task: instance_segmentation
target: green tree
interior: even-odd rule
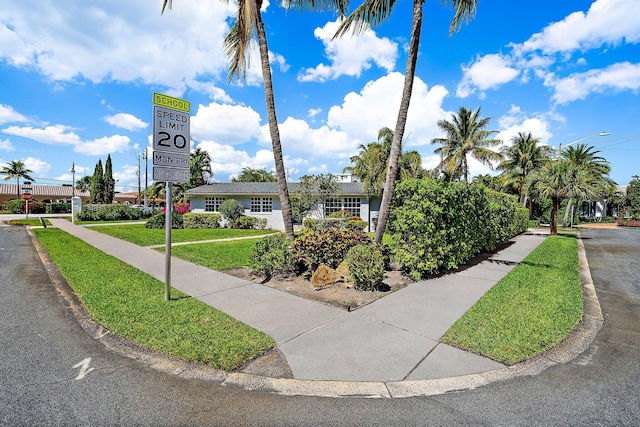
[[[92,181],[92,176],[88,175],[86,175],[81,178],[77,180],[76,181],[75,188],[78,190],[82,191],[86,191],[90,190],[91,185]]]
[[[450,174],[451,178],[458,179],[458,172],[462,174],[466,182],[468,182],[469,169],[468,160],[469,155],[483,164],[493,169],[493,162],[502,160],[502,155],[489,148],[499,145],[502,141],[490,137],[498,131],[486,130],[491,118],[480,118],[480,106],[475,112],[461,106],[458,113],[452,115],[452,121],[439,120],[437,124],[446,137],[433,139],[432,143],[443,145],[434,151],[442,156],[445,168]]]
[[[562,200],[570,197],[584,199],[589,199],[599,194],[601,177],[595,176],[583,168],[576,167],[575,165],[567,161],[562,160],[549,163],[533,173],[529,177],[526,190],[542,199],[549,198],[552,204],[550,222],[550,229],[551,235],[557,235],[558,219],[558,211]]]
[[[102,202],[108,204],[112,203],[115,193],[115,181],[113,177],[112,162],[111,158],[109,154],[105,163],[105,167],[103,179],[104,187],[103,197]]]
[[[628,210],[630,215],[635,218],[640,217],[640,176],[634,175],[629,183],[627,187],[626,194],[626,206]]]
[[[20,183],[20,178],[30,181],[36,181],[29,174],[34,172],[31,170],[26,168],[24,163],[19,160],[15,161],[11,161],[7,162],[7,165],[2,167],[0,174],[6,175],[4,179],[8,181],[15,178],[17,186],[17,198],[20,199],[20,190],[21,192]]]
[[[208,152],[199,147],[190,153],[190,175],[189,188],[193,188],[207,184],[213,175],[211,165],[211,160]]]
[[[423,7],[424,0],[413,0],[411,33],[402,95],[394,133],[394,137],[390,154],[383,195],[376,231],[375,242],[381,244],[388,220],[399,161],[412,91],[418,55],[423,15]],[[360,34],[378,25],[387,20],[398,2],[394,0],[383,1],[375,0],[365,0],[343,21],[333,38],[341,37],[351,29],[354,34]],[[475,14],[477,0],[445,0],[455,8],[455,14],[449,29],[451,35],[456,30],[461,19],[467,20]]]
[[[101,160],[100,158],[95,167],[90,189],[90,203],[102,203],[104,199],[104,192],[105,188],[104,181],[104,174]]]
[[[532,217],[533,213],[533,202],[525,190],[527,178],[535,171],[551,161],[555,152],[553,148],[547,145],[542,145],[539,139],[534,137],[530,132],[527,133],[521,132],[518,135],[512,138],[512,145],[502,149],[503,161],[498,165],[498,169],[503,171],[500,176],[502,180],[503,186],[512,188],[516,191],[520,198],[520,203],[526,206],[529,200],[529,216]]]
[[[341,192],[341,188],[336,177],[330,174],[322,174],[318,175],[305,175],[301,177],[301,181],[292,198],[294,202],[295,219],[301,222],[305,215],[317,209],[318,216],[323,219],[325,214],[325,209],[329,200],[337,197]]]
[[[277,119],[267,39],[261,12],[262,0],[237,0],[238,9],[235,21],[225,39],[225,53],[230,60],[229,69],[229,80],[245,78],[249,63],[252,41],[257,35],[268,121],[273,152],[284,226],[286,235],[290,239],[294,239],[292,210],[287,183]],[[292,8],[318,10],[338,10],[341,17],[349,4],[341,0],[285,0],[280,4],[286,8]],[[162,8],[163,13],[167,6],[171,8],[172,0],[164,0]]]
[[[492,176],[488,174],[482,174],[472,177],[472,184],[480,185],[495,191],[502,191],[502,180],[496,176]]]
[[[265,168],[261,169],[256,169],[249,167],[243,167],[241,172],[238,176],[231,179],[232,182],[277,182],[277,179],[273,172],[269,171]]]
[[[579,168],[584,169],[588,174],[593,174],[600,186],[600,192],[595,196],[605,196],[616,183],[608,179],[608,175],[611,169],[610,164],[606,159],[597,154],[601,152],[592,146],[584,144],[579,144],[563,149],[561,158]],[[566,227],[568,223],[568,219],[573,200],[574,199],[570,198],[566,208],[562,226]]]
[[[245,209],[243,205],[238,201],[234,199],[226,199],[219,207],[219,211],[227,221],[227,228],[235,228],[237,219],[244,215]]]

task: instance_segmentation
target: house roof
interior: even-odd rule
[[[192,195],[279,195],[277,182],[229,182],[227,183],[212,183],[187,190],[185,194]],[[338,183],[341,188],[341,195],[368,195],[364,192],[362,183],[358,182],[352,182],[348,183]],[[294,192],[299,188],[300,183],[287,183],[289,192]]]
[[[82,191],[77,189],[73,190],[74,189],[70,186],[40,185],[30,184],[32,197],[46,197],[71,198],[75,193],[75,196],[89,198],[90,196],[90,192],[86,190]],[[17,196],[17,184],[6,184],[0,183],[0,195],[9,196]],[[135,199],[137,196],[137,192],[135,193],[116,193],[114,197],[116,199]],[[22,194],[24,185],[22,182],[20,185],[20,194]]]

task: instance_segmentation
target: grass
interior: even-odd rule
[[[165,229],[146,229],[144,224],[132,224],[126,225],[102,226],[91,229],[142,246],[160,245],[165,243]],[[272,230],[244,230],[221,228],[219,229],[173,229],[171,233],[171,239],[173,243],[182,242],[199,241],[239,237],[256,236],[276,232]]]
[[[28,219],[30,220],[22,219],[17,219],[9,220],[9,223],[13,225],[21,225],[38,226],[42,226],[42,224],[39,218],[35,218],[37,219]],[[46,225],[49,226],[51,225],[49,221],[45,220]]]
[[[257,239],[242,240],[225,242],[205,243],[191,245],[171,247],[171,255],[196,264],[218,271],[249,267],[251,263],[253,249]],[[164,248],[158,248],[159,251],[164,252]]]
[[[568,234],[549,237],[485,295],[444,334],[442,342],[479,354],[510,365],[532,357],[554,346],[567,336],[582,317],[583,312],[576,237]]]
[[[273,347],[274,341],[268,336],[199,301],[176,290],[172,291],[172,301],[164,301],[164,284],[148,275],[98,250],[78,239],[58,229],[34,229],[36,234],[93,319],[117,334],[146,347],[192,362],[205,364],[229,371],[233,371]]]

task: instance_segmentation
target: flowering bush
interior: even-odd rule
[[[187,202],[178,202],[173,204],[173,212],[181,215],[185,213],[190,212],[190,204]],[[163,208],[162,209],[162,213],[166,213],[166,207],[165,207]]]

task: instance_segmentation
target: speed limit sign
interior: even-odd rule
[[[160,151],[171,153],[189,154],[190,150],[190,113],[159,106],[154,104],[154,118],[153,149]]]

